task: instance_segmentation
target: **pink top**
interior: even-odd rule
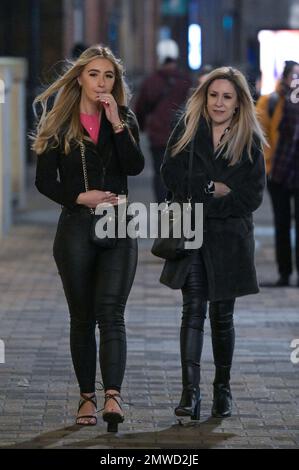
[[[95,144],[97,143],[99,134],[100,126],[100,118],[99,113],[91,115],[84,113],[80,113],[80,119],[81,123],[84,127],[88,133]]]

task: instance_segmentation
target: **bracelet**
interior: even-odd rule
[[[121,124],[113,125],[112,123],[112,125],[114,132],[117,132],[119,130],[123,130],[125,128],[125,124],[122,120],[120,123]]]

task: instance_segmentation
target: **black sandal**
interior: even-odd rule
[[[124,421],[124,417],[121,413],[114,411],[107,412],[109,411],[103,413],[102,417],[104,421],[107,422],[107,432],[118,432],[118,423],[122,423]],[[106,404],[109,399],[113,399],[118,405],[121,410],[122,410],[121,404],[120,404],[116,398],[116,397],[120,398],[121,401],[124,401],[119,393],[113,394],[106,393],[105,396],[104,409],[103,407],[100,411],[104,410]]]
[[[93,426],[97,424],[97,416],[91,415],[84,415],[80,416],[77,416],[76,420],[76,424],[78,425],[85,426]],[[95,394],[91,395],[93,396],[88,397],[84,394],[80,393],[81,398],[79,402],[77,414],[80,410],[83,405],[88,401],[92,403],[95,407],[97,410],[97,399]],[[84,423],[79,422],[77,421],[83,419],[94,419],[95,421],[96,422],[92,422]]]

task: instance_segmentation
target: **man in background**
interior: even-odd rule
[[[154,190],[156,202],[160,203],[164,201],[167,193],[160,176],[160,169],[168,140],[175,122],[177,113],[183,106],[186,100],[191,85],[191,81],[188,75],[179,70],[177,62],[179,54],[178,47],[174,41],[170,40],[165,40],[158,44],[157,50],[159,59],[160,67],[142,83],[140,91],[136,101],[135,110],[141,131],[145,131],[148,136],[154,171]]]
[[[265,154],[267,177],[267,186],[271,199],[274,215],[275,243],[275,251],[279,277],[276,282],[260,284],[265,287],[281,287],[288,286],[293,269],[291,238],[292,206],[294,200],[294,212],[296,236],[296,245],[295,254],[297,273],[297,284],[299,288],[299,104],[292,101],[292,94],[295,90],[291,87],[293,80],[299,79],[299,63],[292,61],[286,61],[282,76],[275,91],[269,95],[261,96],[257,103],[257,111],[270,146],[265,148]]]

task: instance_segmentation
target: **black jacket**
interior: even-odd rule
[[[212,134],[205,119],[201,118],[195,138],[195,149],[192,182],[192,196],[194,202],[203,202],[204,211],[203,244],[201,249],[207,273],[209,296],[209,301],[222,300],[259,292],[258,288],[254,260],[254,240],[252,214],[261,204],[265,185],[265,171],[264,158],[259,140],[255,137],[252,150],[253,162],[251,162],[245,148],[240,162],[231,167],[221,156],[215,158],[213,146]],[[171,148],[181,134],[183,129],[180,121],[170,139],[161,169],[162,176],[165,184],[174,194],[178,200],[187,196],[187,172],[190,146],[174,157],[170,156]],[[190,268],[193,252],[191,255],[177,261],[166,261],[160,281],[171,288],[182,288]],[[229,194],[220,198],[215,198],[204,194],[204,187],[208,180],[225,183],[231,190]]]
[[[139,146],[139,136],[138,125],[134,114],[128,107],[120,107],[120,112],[128,127],[120,133],[115,134],[103,111],[98,143],[85,142],[86,149],[85,153],[89,186],[89,189],[108,190],[117,194],[128,194],[127,175],[138,175],[144,169],[144,158]],[[75,201],[80,193],[85,191],[80,148],[73,143],[70,154],[66,155],[60,147],[45,150],[43,154],[37,156],[36,179],[35,183],[38,190],[49,198],[61,205],[71,208],[77,205]]]

